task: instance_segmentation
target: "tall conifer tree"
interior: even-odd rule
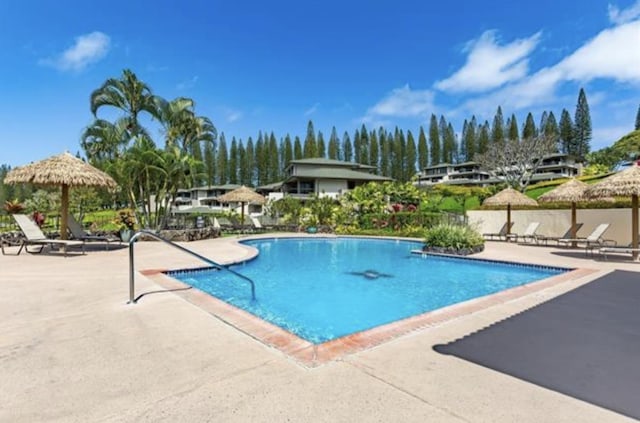
[[[531,139],[536,137],[537,135],[537,130],[536,128],[534,119],[532,114],[528,113],[522,132],[522,138],[525,139]]]
[[[267,183],[271,183],[275,182],[280,179],[280,175],[281,169],[280,165],[279,158],[278,144],[275,136],[272,131],[269,138],[268,161],[268,172]]]
[[[379,161],[379,146],[378,137],[375,130],[371,132],[369,139],[369,157],[368,162],[371,166],[375,166],[377,170],[376,171],[377,174],[380,174]]]
[[[453,163],[457,162],[457,145],[455,132],[451,123],[449,123],[446,128],[444,137],[443,137],[446,148],[446,157],[443,157],[444,162]]]
[[[243,141],[240,139],[237,146],[238,152],[238,183],[244,185],[250,185],[245,182],[248,180],[248,170],[246,167],[246,150]]]
[[[640,106],[639,104],[638,110],[636,116],[635,123],[635,127],[634,125],[635,130],[640,130]]]
[[[353,144],[353,158],[356,163],[360,163],[361,153],[361,148],[360,133],[358,129],[356,129],[354,133]]]
[[[369,143],[370,143],[368,131],[363,123],[360,131],[359,148],[359,152],[357,160],[358,164],[359,163],[368,165],[370,157],[369,156]]]
[[[559,131],[560,143],[562,147],[561,150],[562,153],[572,155],[574,154],[574,134],[572,118],[567,110],[563,108],[559,125]]]
[[[244,165],[246,168],[246,179],[242,183],[248,186],[256,186],[255,182],[257,177],[257,174],[255,166],[255,150],[253,141],[251,136],[249,137],[246,144],[245,151]]]
[[[429,158],[428,153],[428,149],[426,136],[424,130],[424,129],[421,125],[419,130],[418,145],[418,163],[419,171],[424,170],[428,165]]]
[[[415,175],[416,171],[417,152],[416,147],[414,136],[410,130],[407,131],[406,148],[405,152],[406,157],[405,180],[408,181]]]
[[[555,117],[555,116],[552,110],[548,115],[545,124],[544,128],[541,128],[542,133],[547,137],[551,138],[554,142],[556,146],[556,151],[561,151],[561,145],[559,141],[560,139],[559,133],[560,133],[558,124]]]
[[[215,147],[213,142],[205,142],[204,151],[204,161],[206,177],[205,185],[211,185],[215,184],[215,171],[216,167],[215,158],[214,147]]]
[[[303,151],[300,139],[297,135],[294,141],[294,160],[298,160],[303,158]]]
[[[430,163],[432,167],[441,163],[440,136],[437,118],[433,113],[431,116],[429,130],[429,137]]]
[[[293,148],[290,136],[288,133],[285,137],[284,142],[282,162],[281,166],[282,170],[287,166],[289,165],[289,163],[293,158]]]
[[[307,134],[305,138],[303,149],[303,154],[304,158],[313,158],[318,157],[318,152],[317,145],[314,128],[313,124],[311,120],[309,120],[307,128]]]
[[[225,136],[224,133],[221,133],[219,139],[218,145],[217,160],[217,182],[220,186],[228,183],[228,156]]]
[[[267,154],[268,144],[268,139],[265,141],[261,132],[259,132],[257,140],[255,144],[255,156],[256,178],[256,185],[259,186],[264,185],[268,183],[267,179],[268,175],[268,158]]]
[[[332,129],[328,145],[328,158],[335,160],[341,160],[340,149],[340,144],[335,126],[333,126]]]
[[[519,140],[519,129],[517,121],[515,114],[512,114],[512,115],[509,121],[508,132],[508,139],[511,140]]]
[[[388,133],[385,131],[379,131],[380,155],[380,168],[382,176],[391,176],[391,151],[390,147],[391,141],[388,137]]]
[[[498,107],[496,113],[494,117],[493,124],[491,128],[491,132],[490,139],[492,143],[497,144],[504,144],[505,138],[504,131],[504,119],[502,110],[500,105]]]
[[[326,145],[324,139],[322,131],[318,131],[317,142],[317,156],[321,158],[326,158]]]
[[[477,153],[483,154],[487,151],[490,141],[490,129],[489,122],[485,120],[484,124],[480,127],[478,137],[478,148]]]
[[[576,159],[581,162],[585,161],[587,153],[590,153],[590,144],[592,137],[592,127],[589,107],[584,89],[581,88],[579,93],[574,120],[574,139],[576,147],[575,154]]]
[[[347,131],[345,131],[342,138],[342,148],[343,160],[349,162],[351,162],[353,158],[353,148],[351,140]]]
[[[236,138],[232,136],[232,140],[230,145],[229,154],[229,176],[228,180],[230,184],[238,184],[238,147]]]

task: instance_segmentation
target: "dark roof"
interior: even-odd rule
[[[284,181],[281,181],[273,183],[264,185],[256,187],[256,191],[270,191],[279,189],[282,185]]]
[[[306,169],[298,169],[297,174],[287,179],[287,181],[301,179],[338,179],[364,181],[390,181],[393,179],[383,176],[347,169],[326,168],[310,169]]]
[[[374,169],[377,167],[358,163],[322,158],[309,158],[305,159],[301,159],[291,160],[288,165],[295,164],[307,164],[314,165],[341,166],[353,168],[368,169]]]
[[[191,191],[200,190],[233,190],[237,189],[241,187],[241,185],[235,184],[227,184],[223,185],[215,185],[205,186],[195,187],[191,189]]]

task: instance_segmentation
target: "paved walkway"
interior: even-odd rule
[[[489,242],[482,257],[599,269],[597,273],[425,329],[419,330],[378,346],[313,369],[303,367],[279,351],[266,346],[174,294],[165,292],[145,295],[137,305],[128,305],[128,250],[92,250],[86,255],[63,257],[56,254],[0,256],[0,422],[179,421],[253,421],[278,422],[282,421],[525,422],[621,422],[630,420],[612,412],[450,356],[441,355],[431,350],[434,344],[448,342],[518,312],[617,268],[640,272],[640,263],[604,262],[586,258],[582,252],[542,247],[528,247]],[[136,269],[173,268],[201,265],[193,259],[154,241],[136,244]],[[229,238],[188,243],[188,248],[226,263],[246,256],[248,251]],[[155,292],[161,288],[144,276],[137,275],[138,292]]]

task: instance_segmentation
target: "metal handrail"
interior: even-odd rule
[[[244,275],[230,269],[226,266],[218,263],[193,251],[172,242],[150,231],[142,230],[132,236],[129,241],[129,303],[134,304],[136,303],[135,295],[134,246],[136,240],[142,235],[146,235],[163,242],[195,257],[219,269],[228,271],[234,275],[249,282],[251,287],[251,292],[252,300],[256,300],[255,289],[255,285],[254,281]]]

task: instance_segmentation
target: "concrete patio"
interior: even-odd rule
[[[270,348],[171,292],[159,292],[162,288],[140,273],[137,277],[137,293],[148,293],[135,305],[128,305],[128,249],[109,251],[94,249],[87,254],[64,257],[59,254],[0,256],[0,422],[177,421],[290,421],[543,422],[623,422],[632,420],[619,414],[432,350],[433,345],[454,340],[617,269],[640,271],[640,264],[627,260],[605,262],[585,257],[583,251],[489,242],[481,257],[542,264],[597,269],[596,273],[565,282],[532,294],[405,335],[381,345],[314,368],[306,368],[278,350]],[[136,270],[198,266],[202,263],[157,242],[141,242],[136,245]],[[247,257],[248,251],[230,238],[184,243],[190,249],[224,263]]]

